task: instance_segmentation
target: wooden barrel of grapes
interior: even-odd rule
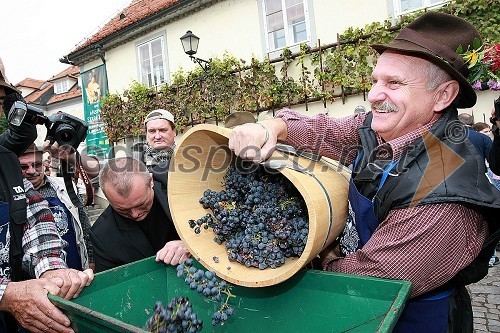
[[[170,211],[178,233],[196,259],[208,269],[216,272],[218,276],[233,284],[249,287],[263,287],[277,284],[291,277],[310,262],[339,236],[345,226],[347,215],[347,200],[350,171],[335,161],[315,156],[305,156],[294,153],[291,147],[285,152],[276,150],[266,164],[287,178],[295,187],[305,201],[309,225],[306,244],[300,256],[287,258],[284,264],[278,267],[261,269],[247,266],[229,259],[225,245],[214,242],[215,233],[211,229],[199,228],[198,232],[194,232],[191,222],[207,215],[211,210],[203,208],[199,201],[207,189],[218,191],[224,190],[224,179],[227,169],[236,158],[228,146],[228,139],[231,129],[207,124],[202,124],[189,129],[178,142],[170,165],[168,181],[168,195]]]

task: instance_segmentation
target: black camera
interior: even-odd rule
[[[45,139],[51,142],[57,141],[60,146],[69,145],[76,149],[85,138],[87,134],[88,124],[84,121],[61,111],[48,117],[44,115],[42,110],[28,104],[22,101],[15,101],[12,105],[8,114],[8,120],[12,125],[19,126],[24,122],[40,125],[45,125],[47,129],[47,134]]]

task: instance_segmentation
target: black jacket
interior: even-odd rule
[[[21,200],[24,195],[24,188],[18,155],[22,154],[31,143],[33,143],[37,136],[36,126],[33,124],[23,123],[19,126],[14,126],[10,124],[7,130],[0,135],[0,202],[8,203],[10,216],[9,227],[10,239],[9,258],[11,281],[19,281],[26,280],[30,278],[29,274],[22,270],[22,264],[23,250],[22,245],[22,237],[24,233],[24,226],[27,220],[27,210],[26,200]],[[12,315],[3,312],[4,318],[0,323],[0,331],[17,331],[18,325]]]
[[[121,216],[109,205],[92,226],[90,233],[90,237],[94,252],[95,266],[95,272],[99,272],[129,263],[155,255],[156,253],[149,241],[136,223],[131,223]],[[167,216],[167,221],[169,228],[169,240],[176,240],[180,239],[174,226],[168,205],[168,198],[160,182],[154,180],[154,194]]]
[[[30,144],[33,143],[37,136],[36,125],[23,122],[20,126],[14,126],[10,124],[7,130],[0,135],[0,201],[9,203],[10,219],[10,225],[9,229],[11,240],[9,252],[9,257],[11,269],[11,280],[16,281],[24,280],[30,277],[22,270],[21,264],[23,254],[22,243],[22,237],[27,217],[25,200],[15,200],[20,195],[24,195],[24,188],[20,166],[17,156],[23,153]]]
[[[492,148],[490,152],[489,159],[489,164],[490,168],[496,175],[500,175],[500,128],[498,128],[495,124],[493,127],[494,138]]]
[[[411,147],[401,159],[395,170],[400,174],[396,177],[389,177],[384,185],[374,198],[375,213],[379,221],[383,221],[391,209],[406,208],[412,205],[422,205],[434,203],[454,202],[463,204],[471,207],[483,215],[489,226],[490,234],[484,244],[481,252],[474,262],[454,277],[454,282],[459,285],[464,285],[476,282],[486,275],[488,270],[488,261],[494,248],[500,237],[499,219],[500,211],[500,197],[497,190],[489,181],[485,175],[486,171],[484,159],[467,137],[467,129],[460,124],[457,118],[457,110],[449,108],[445,113],[432,127],[426,142],[421,138],[414,141]],[[365,185],[363,181],[357,179],[362,170],[366,169],[373,151],[378,144],[374,133],[370,127],[372,116],[369,116],[359,130],[364,156],[353,177],[357,187],[366,197],[373,197],[374,188]],[[455,132],[449,129],[457,130],[457,126],[461,127],[462,135],[454,136]],[[446,170],[455,165],[457,167],[450,173],[446,175]],[[434,157],[429,160],[429,153]],[[428,168],[433,171],[428,173]],[[463,159],[463,163],[457,163]],[[430,161],[435,164],[429,165]],[[370,183],[370,179],[365,180]]]

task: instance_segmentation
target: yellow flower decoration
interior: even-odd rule
[[[479,56],[477,52],[477,50],[474,50],[469,54],[464,55],[463,58],[465,63],[468,64],[468,68],[470,68],[474,66],[479,58]]]
[[[470,84],[474,86],[479,80],[481,82],[493,77],[490,69],[491,65],[490,63],[483,61],[485,57],[485,50],[479,39],[475,38],[473,42],[473,49],[468,49],[464,51],[462,45],[457,48],[456,52],[461,55],[465,63],[468,67],[469,71],[468,80]]]

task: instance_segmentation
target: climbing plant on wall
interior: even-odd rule
[[[187,73],[181,69],[172,75],[171,82],[158,88],[145,86],[135,82],[121,94],[111,94],[103,99],[101,118],[107,125],[106,133],[111,142],[115,142],[128,136],[136,136],[144,133],[142,122],[147,113],[156,108],[166,108],[174,114],[178,131],[183,132],[187,127],[208,120],[219,122],[231,112],[244,110],[254,112],[277,109],[297,104],[306,104],[314,101],[333,102],[340,100],[344,102],[349,95],[364,93],[370,89],[370,76],[378,55],[369,45],[390,42],[402,28],[423,13],[418,12],[399,17],[396,21],[373,22],[362,28],[349,28],[337,35],[336,42],[324,46],[318,41],[317,46],[300,45],[300,50],[294,54],[288,48],[284,48],[279,59],[238,59],[226,52],[221,58],[211,60],[206,70],[199,67]],[[487,43],[493,44],[498,43],[500,36],[498,28],[500,21],[500,1],[486,0],[455,0],[437,10],[455,14],[471,22],[480,32]]]

